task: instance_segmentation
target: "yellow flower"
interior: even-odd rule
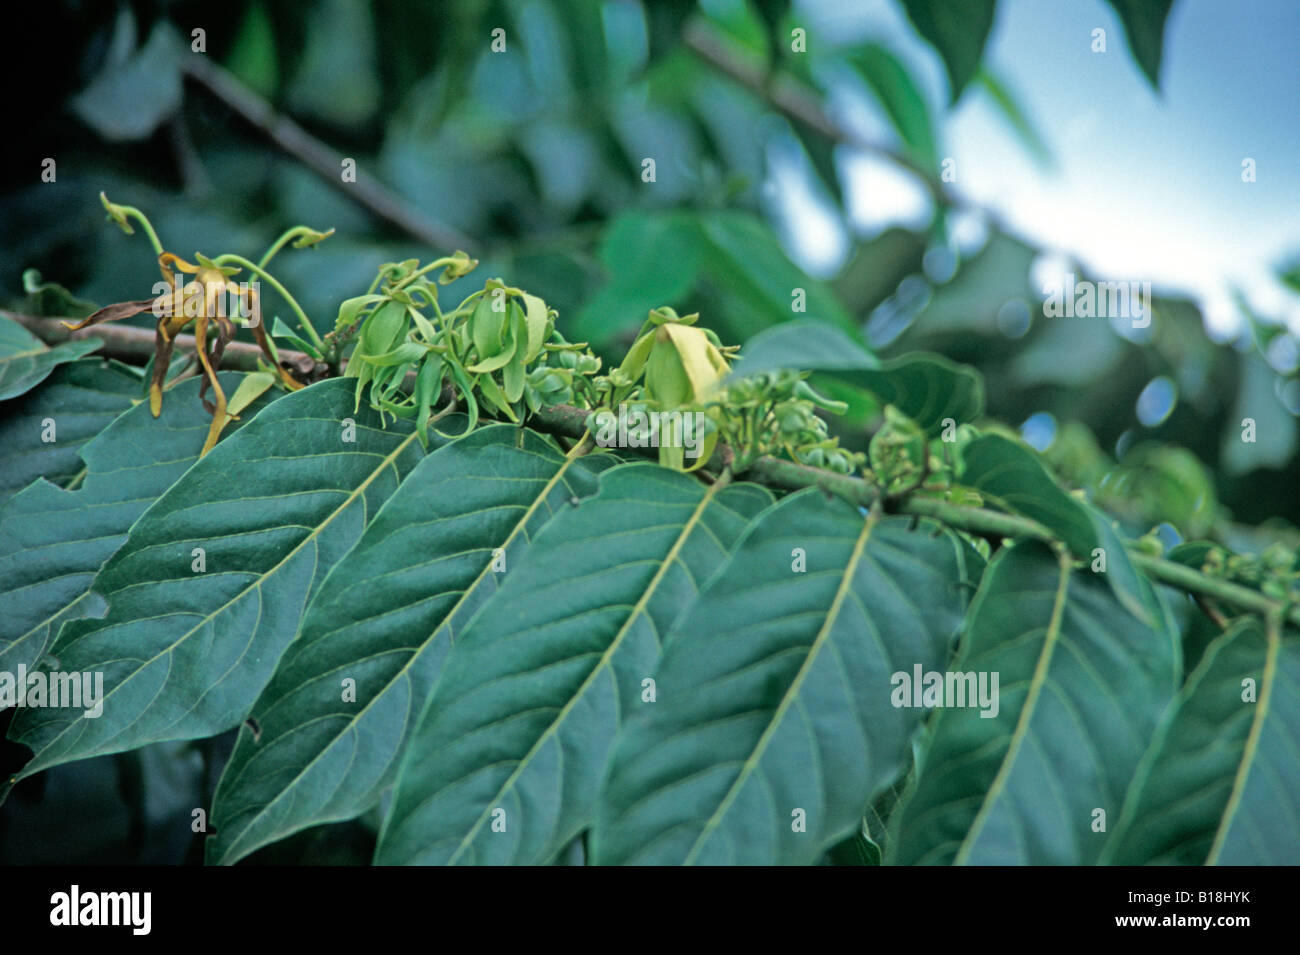
[[[234,335],[235,329],[226,308],[227,299],[238,302],[240,315],[249,318],[249,325],[260,348],[287,388],[293,390],[303,387],[278,362],[269,344],[260,314],[260,302],[253,286],[230,281],[240,269],[220,266],[197,252],[198,265],[192,264],[169,252],[163,252],[158,259],[161,273],[171,291],[152,299],[108,305],[78,323],[63,323],[74,330],[151,311],[157,318],[154,366],[149,390],[151,411],[156,418],[161,413],[162,393],[176,337],[193,321],[197,358],[204,372],[199,395],[205,407],[214,417],[201,454],[206,454],[215,444],[230,417],[227,413],[227,399],[216,375],[224,349]],[[196,277],[193,282],[181,284],[174,270]],[[216,334],[209,353],[208,340],[209,325],[216,324]],[[204,397],[209,386],[213,389],[215,404]]]

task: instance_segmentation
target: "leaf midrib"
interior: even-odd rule
[[[1269,617],[1266,628],[1267,645],[1262,687],[1257,708],[1234,779],[1233,787],[1205,862],[1207,866],[1217,864],[1241,801],[1247,780],[1257,752],[1264,722],[1268,714],[1280,651],[1280,623],[1277,616]]]
[[[127,685],[146,668],[173,651],[197,631],[271,577],[289,560],[311,542],[340,514],[382,473],[388,468],[416,437],[414,430],[397,445],[345,499],[324,520],[317,523],[306,536],[271,567],[221,605],[202,617],[197,623],[136,668],[121,682],[104,694],[102,701],[106,705],[111,696]],[[85,719],[83,715],[73,720],[41,749],[41,753],[47,752],[73,728],[79,725]],[[32,771],[29,767],[39,761],[38,753],[18,778],[23,778]],[[114,734],[115,738],[128,730],[132,724],[128,724]],[[192,706],[171,725],[193,712]],[[148,712],[147,706],[136,719]]]
[[[709,837],[718,825],[761,760],[777,728],[782,722],[788,709],[797,697],[800,689],[838,618],[870,536],[879,519],[879,513],[873,512],[865,521],[843,573],[839,586],[821,627],[809,647],[803,663],[798,670],[751,753],[745,760],[739,773],[713,815],[708,819],[682,863],[691,866]]]
[[[282,788],[277,796],[255,815],[236,842],[221,856],[223,860],[231,855],[255,821],[261,818],[284,797],[290,793],[302,778],[346,732],[359,723],[364,715],[401,679],[405,676],[423,652],[444,629],[449,629],[451,622],[469,597],[484,580],[493,565],[490,559],[471,584],[467,587],[430,636],[414,649],[407,662],[370,700],[347,724],[347,728],[337,734]],[[576,460],[586,452],[584,444],[579,442],[565,457],[561,465],[516,524],[501,546],[504,551],[523,531],[538,509],[546,500]],[[254,760],[250,759],[231,782],[235,784]]]
[[[965,865],[995,803],[1000,798],[1036,710],[1038,699],[1045,684],[1056,645],[1059,639],[1071,570],[1068,554],[1062,550],[1058,555],[1059,580],[1043,646],[1015,729],[996,776],[984,798],[974,820],[953,861],[953,865]]]
[[[447,865],[453,865],[464,850],[468,848],[502,796],[510,790],[543,744],[558,730],[577,701],[581,699],[598,675],[604,671],[634,622],[640,618],[669,568],[675,563],[686,541],[700,522],[703,514],[718,492],[730,483],[730,472],[724,472],[706,491],[647,586],[608,646],[584,681],[569,698],[559,712],[520,761],[467,833],[447,861]]]

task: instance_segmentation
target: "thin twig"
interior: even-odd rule
[[[191,55],[184,59],[185,73],[262,133],[277,146],[315,172],[327,182],[378,217],[434,248],[446,251],[463,250],[471,253],[480,248],[480,243],[456,229],[422,214],[406,200],[370,176],[358,176],[355,182],[343,182],[341,174],[344,157],[290,119],[275,112],[271,105],[227,70],[204,55]]]
[[[815,92],[799,79],[781,72],[767,72],[738,57],[713,30],[695,20],[683,33],[683,44],[707,63],[753,92],[779,113],[829,140],[887,160],[916,177],[938,205],[977,212],[1004,233],[1009,231],[997,212],[954,193],[938,176],[936,171],[928,169],[907,154],[883,143],[871,140],[855,130],[835,120],[823,109]]]
[[[770,106],[787,117],[829,139],[886,159],[902,167],[920,179],[936,200],[945,204],[958,204],[932,170],[926,169],[910,157],[887,145],[867,139],[856,131],[835,121],[822,108],[817,97],[803,84],[793,78],[780,73],[770,73],[736,56],[714,31],[696,21],[687,26],[683,36],[683,44],[707,63],[757,94]]]
[[[1199,594],[1194,594],[1193,598],[1198,607],[1205,615],[1210,620],[1222,631],[1229,629],[1229,624],[1227,620],[1212,601]]]

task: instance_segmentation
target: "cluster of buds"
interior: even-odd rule
[[[593,389],[593,380],[601,368],[601,360],[581,346],[565,343],[559,333],[555,333],[556,343],[548,343],[541,362],[529,371],[524,392],[525,403],[534,414],[544,406],[562,404],[576,404]]]
[[[724,437],[733,449],[737,468],[743,469],[759,456],[782,451],[794,461],[851,475],[864,462],[864,456],[844,450],[829,434],[826,421],[816,413],[818,409],[837,414],[844,413],[847,404],[820,395],[806,382],[807,373],[784,370],[768,372],[731,381],[714,404],[722,419]]]
[[[344,374],[357,379],[356,399],[358,407],[368,385],[371,405],[382,413],[415,419],[421,440],[426,440],[433,407],[440,402],[445,386],[453,389],[466,412],[470,430],[477,425],[480,407],[516,423],[547,405],[583,400],[595,390],[592,381],[601,363],[583,344],[568,344],[555,329],[556,314],[541,298],[492,278],[447,312],[440,307],[438,288],[466,275],[479,264],[462,252],[422,266],[415,260],[383,265],[369,293],[344,302],[330,338],[336,347],[357,339]],[[416,381],[413,390],[402,387],[412,373]]]
[[[925,433],[913,420],[897,410],[891,404],[884,408],[884,421],[869,443],[868,456],[876,481],[888,495],[898,495],[921,486],[930,472],[929,451]]]
[[[1292,602],[1300,601],[1300,553],[1280,542],[1275,542],[1257,554],[1234,554],[1218,546],[1207,549],[1201,570],[1210,576],[1233,581],[1259,590],[1267,596],[1279,601]]]

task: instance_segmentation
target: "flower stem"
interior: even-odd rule
[[[228,263],[247,268],[271,285],[286,301],[297,317],[303,330],[323,355],[326,350],[326,346],[298,303],[282,284],[260,266],[240,256],[233,254],[224,254],[213,260],[216,264],[221,265]]]
[[[305,226],[299,225],[284,232],[268,249],[258,263],[259,267],[265,268],[268,264],[282,249],[289,242],[300,237],[317,237],[311,244],[318,242],[333,232],[333,229],[323,233]]]
[[[144,230],[157,256],[163,255],[164,251],[156,233],[149,220],[142,211],[135,207],[118,205],[117,208],[126,216],[136,219]]]

